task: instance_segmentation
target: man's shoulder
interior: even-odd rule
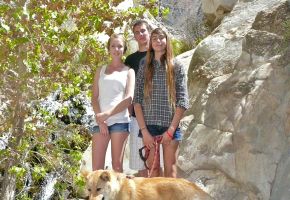
[[[135,52],[130,54],[129,54],[126,59],[134,57],[138,54],[138,51]]]
[[[146,53],[137,51],[137,52],[131,54],[127,56],[125,60],[125,64],[130,66],[133,67],[137,68],[140,62],[140,60],[142,60],[145,56],[146,58]]]
[[[135,59],[136,55],[137,52],[133,52],[135,53],[130,54],[126,57],[125,62],[126,63],[128,64],[128,62],[131,62]]]
[[[127,58],[140,57],[145,57],[147,52],[146,51],[144,52],[137,51],[127,56]]]

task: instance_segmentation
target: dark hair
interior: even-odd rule
[[[117,38],[121,38],[123,42],[124,48],[124,52],[123,52],[125,55],[127,48],[127,44],[126,40],[122,34],[119,34],[113,33],[110,37],[107,44],[107,48],[109,51],[110,47],[111,40]]]
[[[132,30],[134,33],[134,28],[137,26],[139,26],[143,24],[145,25],[149,33],[151,31],[151,27],[147,21],[142,19],[140,19],[135,21],[134,21],[132,26]]]

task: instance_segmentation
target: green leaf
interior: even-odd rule
[[[35,181],[38,181],[44,179],[46,175],[46,169],[42,166],[36,165],[35,167],[34,165],[32,172],[32,176]]]
[[[13,44],[16,46],[24,44],[30,41],[29,40],[27,37],[19,37],[21,38],[16,38],[13,40]]]
[[[21,167],[13,166],[9,169],[9,173],[16,175],[17,178],[22,179],[24,176],[26,172],[26,169]]]
[[[3,29],[7,32],[11,31],[10,30],[10,27],[2,22],[1,21],[1,25]]]

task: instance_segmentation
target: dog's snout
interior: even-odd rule
[[[104,196],[103,198],[102,196],[102,200],[105,200]]]

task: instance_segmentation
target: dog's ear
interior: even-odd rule
[[[107,171],[105,171],[103,172],[102,173],[100,176],[100,179],[106,182],[106,181],[110,181],[111,180],[111,176],[109,172]]]
[[[91,172],[87,170],[81,170],[81,175],[86,179],[88,179],[88,176]]]

